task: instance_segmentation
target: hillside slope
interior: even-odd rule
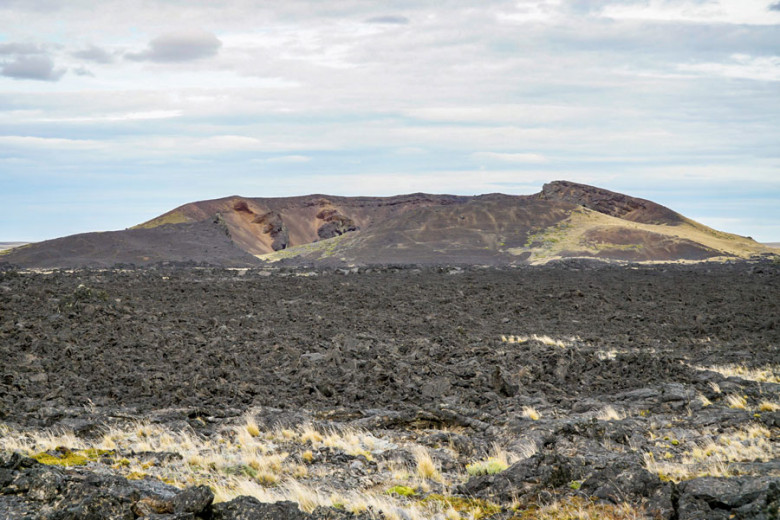
[[[254,265],[258,263],[255,257],[240,249],[232,242],[224,224],[212,218],[200,222],[174,225],[166,225],[150,229],[140,229],[108,232],[79,234],[27,245],[13,250],[4,256],[0,256],[0,260],[25,267],[46,268],[104,267],[111,267],[121,263],[142,266],[165,262],[203,263],[228,267]]]
[[[543,263],[561,258],[582,257],[629,261],[693,261],[747,258],[759,255],[777,255],[777,251],[744,237],[713,230],[655,202],[565,180],[545,184],[541,192],[530,196],[494,194],[475,196],[432,195],[420,193],[390,197],[343,197],[320,195],[283,198],[250,198],[235,196],[186,204],[126,231],[77,235],[6,251],[1,260],[27,267],[111,266],[118,263],[144,265],[165,261],[190,261],[229,266],[252,265],[259,261],[305,264],[364,264],[393,263],[510,265],[524,263]]]

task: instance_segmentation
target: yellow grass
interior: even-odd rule
[[[441,482],[442,478],[437,465],[431,456],[427,448],[420,446],[415,446],[412,451],[415,460],[416,468],[416,472],[421,478],[433,480]]]
[[[743,410],[747,408],[747,403],[746,399],[742,396],[737,394],[733,394],[726,397],[726,404],[733,409],[741,409]]]
[[[642,507],[636,507],[626,503],[617,505],[606,503],[599,503],[579,497],[570,497],[540,507],[536,507],[520,512],[515,518],[522,520],[649,520],[653,518],[647,514]]]
[[[466,468],[468,474],[474,476],[500,473],[508,468],[508,467],[519,459],[516,455],[508,452],[497,443],[493,443],[487,457],[473,462],[467,465]]]
[[[530,406],[524,406],[521,414],[525,417],[535,421],[540,420],[541,416],[538,411],[534,408]]]
[[[565,341],[560,339],[555,339],[547,335],[538,335],[534,334],[529,336],[519,335],[501,335],[500,337],[502,342],[513,344],[523,344],[533,340],[541,343],[547,346],[555,346],[563,348],[571,345],[577,338],[571,338]]]
[[[658,474],[665,480],[681,481],[702,476],[732,476],[737,474],[735,470],[730,467],[728,463],[737,462],[768,461],[780,457],[780,446],[771,441],[771,432],[765,427],[761,425],[752,425],[722,435],[703,444],[695,445],[681,456],[680,461],[658,461],[651,452],[644,455],[645,465],[648,470]]]
[[[605,421],[621,420],[625,418],[625,413],[616,411],[613,406],[608,406],[597,415],[597,419]]]
[[[780,383],[780,365],[767,365],[751,368],[744,365],[731,364],[729,365],[723,365],[704,367],[695,367],[701,370],[708,370],[716,372],[728,377],[737,377],[758,382],[763,382]]]

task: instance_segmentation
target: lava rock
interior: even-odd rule
[[[296,503],[285,501],[273,503],[262,503],[253,497],[241,496],[227,502],[217,504],[212,507],[212,520],[307,520],[312,518],[312,516],[299,510]]]
[[[177,495],[171,500],[174,507],[174,512],[179,513],[200,513],[206,510],[212,503],[214,499],[214,495],[210,488],[206,486],[194,486],[186,489]]]
[[[750,477],[746,476],[728,478],[704,477],[684,482],[678,485],[679,493],[678,520],[723,520],[736,518],[741,519],[780,519],[778,508],[780,501],[780,477]]]

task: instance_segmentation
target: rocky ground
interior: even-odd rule
[[[675,519],[780,518],[780,268],[775,264],[716,264],[616,267],[572,261],[544,267],[504,269],[391,267],[351,269],[174,269],[0,273],[0,518],[341,518],[497,518],[654,518]]]

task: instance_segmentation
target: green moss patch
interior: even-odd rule
[[[43,464],[67,467],[85,465],[90,462],[89,458],[74,452],[68,451],[54,454],[46,452],[42,452],[32,455],[32,458]]]
[[[414,489],[406,486],[398,485],[390,488],[387,491],[388,494],[394,494],[400,496],[413,496],[417,494]]]

